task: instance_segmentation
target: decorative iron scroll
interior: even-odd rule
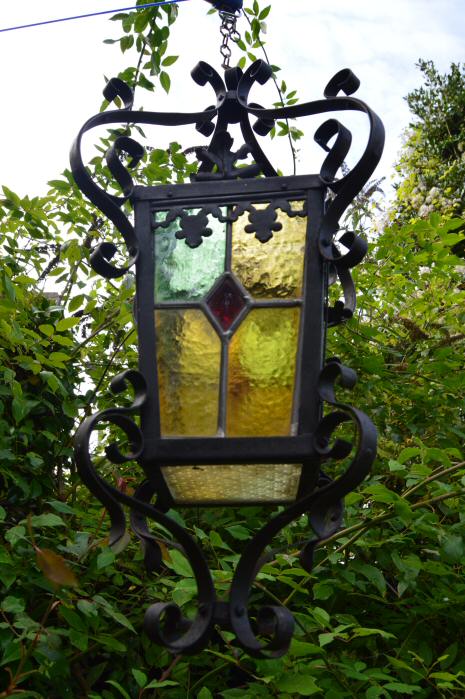
[[[129,255],[128,263],[120,268],[111,263],[117,250],[113,243],[101,242],[91,254],[91,264],[98,273],[107,278],[115,278],[124,275],[137,258],[138,248],[133,226],[123,208],[131,199],[134,185],[130,172],[142,159],[144,150],[137,142],[125,135],[118,136],[106,155],[106,162],[122,193],[119,197],[108,193],[93,179],[82,160],[81,145],[85,133],[99,126],[119,123],[171,126],[194,124],[199,132],[212,138],[208,147],[194,148],[200,165],[194,180],[250,178],[262,174],[267,177],[278,176],[276,171],[261,148],[254,133],[264,137],[272,130],[277,119],[290,119],[338,111],[358,111],[367,115],[369,126],[368,141],[363,154],[352,170],[338,180],[336,176],[350,149],[352,138],[350,131],[333,117],[324,122],[315,133],[315,141],[328,153],[320,170],[321,180],[334,195],[328,202],[319,235],[320,254],[330,265],[333,279],[340,279],[344,294],[344,302],[339,302],[328,312],[331,326],[351,317],[355,308],[355,292],[349,270],[360,262],[368,249],[364,239],[352,231],[346,231],[338,241],[347,249],[343,255],[334,243],[341,217],[356,196],[368,181],[380,159],[384,144],[384,130],[381,120],[365,103],[353,97],[361,82],[348,68],[338,72],[326,86],[323,100],[269,109],[248,101],[250,90],[255,83],[265,84],[272,75],[271,66],[258,59],[244,72],[238,68],[226,69],[224,81],[216,71],[205,62],[199,62],[190,75],[199,86],[209,84],[215,92],[217,103],[201,112],[185,113],[169,113],[133,111],[133,94],[129,86],[119,79],[110,80],[103,93],[108,102],[119,100],[124,104],[122,108],[98,114],[87,121],[80,131],[71,149],[70,160],[72,173],[80,189],[112,222],[122,235]],[[230,124],[239,124],[245,143],[236,151],[232,150],[233,139],[227,131]],[[250,153],[254,162],[243,167],[235,166],[238,161],[246,158]],[[129,156],[128,167],[123,166],[121,154]],[[253,128],[249,117],[256,117]],[[202,236],[193,239],[198,245]]]
[[[123,539],[126,529],[126,521],[122,505],[130,507],[132,529],[143,545],[145,562],[149,572],[158,569],[162,562],[159,541],[148,529],[147,520],[152,520],[171,533],[191,565],[198,589],[198,613],[193,621],[186,619],[176,604],[159,602],[150,606],[145,615],[145,629],[152,640],[167,647],[173,653],[196,653],[208,644],[216,624],[234,631],[238,642],[249,654],[258,657],[279,657],[287,651],[293,634],[294,622],[291,614],[285,607],[265,606],[258,610],[254,626],[250,618],[248,600],[254,580],[259,570],[263,552],[279,531],[307,512],[316,536],[303,548],[301,562],[306,571],[312,571],[314,547],[340,527],[343,498],[364,480],[376,455],[376,429],[367,416],[351,406],[337,401],[334,394],[334,384],[338,381],[349,389],[356,381],[356,374],[336,360],[330,360],[320,374],[319,391],[321,399],[337,409],[322,418],[315,433],[314,444],[315,455],[323,462],[330,459],[341,460],[349,455],[354,445],[337,438],[331,446],[330,440],[337,427],[348,420],[356,426],[357,442],[353,458],[346,471],[334,481],[322,474],[314,491],[298,500],[269,521],[247,545],[238,564],[232,581],[228,603],[218,601],[208,565],[198,544],[184,529],[150,501],[156,493],[156,487],[146,480],[131,496],[112,485],[98,474],[90,454],[91,435],[101,424],[114,425],[124,432],[131,445],[131,453],[123,454],[114,442],[106,450],[109,460],[116,464],[139,459],[142,464],[144,446],[142,434],[131,416],[142,407],[146,398],[144,378],[137,371],[127,371],[112,380],[112,389],[119,394],[131,384],[136,393],[132,406],[105,410],[85,419],[76,436],[76,458],[79,474],[86,485],[107,509],[111,519],[110,545],[114,545]],[[267,643],[257,637],[263,635],[272,637]]]

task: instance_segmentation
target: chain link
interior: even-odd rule
[[[219,12],[222,22],[220,30],[223,38],[222,44],[220,50],[223,59],[222,68],[225,70],[230,67],[230,60],[232,53],[229,43],[232,41],[236,43],[241,40],[241,36],[236,27],[238,15],[227,12]]]

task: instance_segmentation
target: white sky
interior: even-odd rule
[[[363,83],[356,96],[366,101],[383,119],[387,132],[386,152],[378,174],[388,176],[400,145],[400,133],[410,118],[403,97],[420,83],[420,74],[414,64],[420,58],[433,59],[440,70],[446,71],[450,63],[463,60],[465,44],[465,0],[391,0],[384,2],[364,0],[271,0],[272,11],[268,19],[268,50],[271,62],[280,66],[288,85],[298,90],[301,100],[319,99],[328,80],[338,70],[349,66]],[[68,164],[69,146],[83,122],[100,108],[104,76],[110,77],[135,60],[128,51],[123,57],[117,46],[103,45],[102,39],[119,36],[119,23],[111,23],[107,16],[0,34],[1,113],[0,146],[0,181],[19,193],[33,195],[45,193],[47,180],[56,178]],[[172,29],[172,41],[169,54],[180,54],[180,59],[172,69],[173,87],[167,99],[160,90],[155,93],[140,91],[136,97],[136,106],[149,110],[192,111],[210,106],[212,95],[209,87],[198,88],[188,74],[198,60],[206,60],[220,71],[218,17],[206,16],[207,4],[201,0],[190,0],[179,5],[180,17]],[[131,0],[27,0],[16,4],[0,0],[0,28],[37,21],[131,5]],[[302,123],[307,135],[301,146],[299,172],[317,172],[320,165],[319,149],[312,146],[313,131],[324,118]],[[150,131],[150,144],[156,147],[165,147],[169,140],[181,140],[184,146],[201,144],[205,141],[197,132],[178,134],[174,128],[168,136],[164,130]],[[287,175],[290,171],[289,151],[284,142],[264,149]],[[344,121],[356,131],[354,158],[363,146],[363,116],[357,115]],[[266,106],[277,99],[271,86],[257,86],[250,98]],[[238,27],[243,33],[247,27],[242,19]]]

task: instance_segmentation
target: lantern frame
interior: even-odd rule
[[[366,255],[367,243],[353,231],[345,231],[340,240],[345,252],[335,242],[340,217],[369,179],[381,156],[385,135],[381,121],[367,105],[351,96],[360,83],[350,70],[339,71],[325,87],[325,100],[266,110],[247,99],[254,82],[264,84],[271,76],[271,67],[258,60],[243,73],[240,69],[226,69],[224,81],[214,69],[201,61],[191,73],[198,85],[211,84],[216,94],[217,106],[189,114],[132,111],[133,91],[119,79],[112,79],[103,92],[108,101],[120,99],[124,108],[98,114],[84,124],[71,150],[71,169],[79,189],[116,225],[128,249],[129,261],[123,268],[114,265],[115,243],[101,242],[93,251],[89,259],[95,271],[109,279],[121,277],[135,264],[136,270],[135,314],[139,337],[139,370],[129,369],[111,382],[115,394],[132,387],[135,396],[130,406],[109,408],[86,418],[77,431],[75,443],[76,464],[82,480],[107,509],[111,519],[110,544],[116,546],[123,540],[126,528],[123,504],[131,510],[131,527],[143,546],[145,563],[150,572],[162,565],[161,547],[146,524],[149,519],[165,527],[178,542],[190,562],[198,587],[199,610],[194,620],[187,620],[174,603],[155,603],[145,615],[145,629],[151,638],[175,653],[194,653],[207,646],[216,626],[233,630],[240,645],[249,653],[258,657],[278,657],[288,650],[293,631],[293,616],[283,607],[265,606],[253,618],[248,610],[248,600],[256,573],[267,559],[264,551],[281,528],[306,513],[314,535],[301,551],[301,563],[306,570],[312,570],[314,548],[341,527],[344,497],[366,478],[376,454],[376,428],[364,413],[336,399],[335,383],[351,389],[357,375],[336,359],[324,360],[326,328],[350,319],[355,308],[355,291],[350,271]],[[211,212],[225,206],[230,218],[248,211],[250,222],[255,203],[266,202],[271,212],[263,238],[271,238],[277,208],[289,212],[290,201],[306,200],[307,228],[302,325],[299,352],[307,357],[298,368],[299,426],[296,436],[234,437],[223,436],[170,438],[160,434],[154,319],[154,210],[171,211],[171,221],[190,208]],[[176,503],[162,475],[162,467],[172,465],[182,469],[188,465],[259,464],[303,464],[297,498],[267,522],[246,545],[235,572],[228,601],[218,601],[210,572],[200,546],[166,511]],[[81,148],[83,135],[94,127],[113,123],[176,126],[193,123],[202,135],[213,135],[209,146],[194,148],[200,166],[191,184],[150,187],[134,186],[129,170],[143,158],[143,148],[125,133],[116,136],[106,155],[108,168],[123,191],[122,197],[107,193],[92,177],[83,163]],[[335,178],[352,144],[349,130],[333,117],[325,121],[314,136],[327,153],[319,175],[279,177],[261,148],[252,130],[264,137],[278,120],[351,109],[367,114],[369,125],[367,148],[354,168],[339,179]],[[125,433],[131,451],[124,454],[115,442],[105,449],[110,462],[117,464],[137,460],[146,477],[132,496],[118,489],[100,475],[92,458],[92,434],[103,424],[114,425]],[[195,247],[208,232],[187,222],[176,235]],[[353,450],[352,458],[341,475],[332,481],[321,468],[325,461],[347,459]],[[332,437],[341,424],[352,421],[357,435],[353,443]],[[328,284],[340,281],[344,297],[330,308],[327,298]],[[233,153],[229,125],[239,124],[245,144]],[[129,202],[135,209],[135,226],[128,217],[125,204]],[[203,301],[196,305],[206,311],[213,326],[216,322]],[[235,165],[250,155],[253,160],[241,167]],[[323,416],[323,403],[336,408]],[[123,165],[122,155],[129,156],[129,167]],[[249,116],[258,117],[253,130]],[[245,295],[246,307],[254,303]],[[221,500],[207,505],[228,504]]]

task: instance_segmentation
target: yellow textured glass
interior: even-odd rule
[[[296,497],[301,473],[302,465],[286,464],[273,465],[267,464],[258,465],[227,465],[168,467],[162,468],[163,474],[172,495],[176,503],[195,503],[204,504],[214,502],[242,503],[247,502],[262,502],[266,503],[294,501]]]
[[[220,339],[202,311],[194,309],[185,310],[163,309],[155,312],[157,339],[157,357],[161,428],[162,436],[215,436],[218,428],[218,415],[220,368],[221,346]]]
[[[265,243],[260,242],[253,233],[246,233],[245,228],[249,223],[249,213],[244,213],[233,225],[232,250],[232,271],[254,298],[299,298],[302,294],[307,217],[290,218],[286,213],[277,210],[277,220],[283,227],[280,231],[274,232],[272,238]],[[304,202],[291,202],[294,210],[302,209]],[[255,204],[255,209],[264,209],[269,204]]]
[[[300,308],[281,308],[263,308],[252,310],[239,327],[230,344],[227,407],[227,436],[283,436],[292,434],[292,414],[300,318]]]

